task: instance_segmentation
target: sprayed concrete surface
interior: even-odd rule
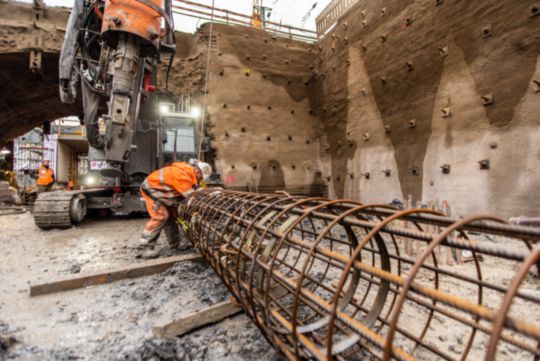
[[[286,39],[279,39],[266,32],[254,29],[214,24],[210,40],[210,26],[206,24],[194,35],[177,33],[176,42],[178,52],[172,64],[167,91],[176,99],[184,94],[192,94],[196,104],[204,104],[206,68],[209,55],[208,85],[206,89],[206,133],[211,140],[211,152],[206,154],[206,160],[214,164],[224,183],[229,189],[267,192],[286,190],[295,194],[321,195],[327,187],[322,180],[319,158],[319,122],[315,112],[312,82],[312,58],[315,52],[313,45]],[[164,70],[160,79],[166,78]]]
[[[259,332],[243,314],[214,325],[204,328],[178,339],[154,339],[151,332],[154,326],[161,325],[229,298],[225,288],[209,266],[202,262],[185,262],[176,265],[164,273],[85,289],[29,298],[29,283],[40,283],[78,273],[82,274],[112,268],[117,268],[138,262],[136,244],[146,220],[141,218],[91,219],[69,230],[40,231],[34,224],[30,213],[0,217],[0,241],[3,251],[0,257],[0,360],[204,360],[270,360],[276,355]],[[164,248],[167,242],[162,238],[159,244]],[[193,248],[179,252],[194,252]]]
[[[540,152],[536,140],[540,134],[539,40],[540,16],[533,12],[537,0],[503,0],[436,2],[429,0],[360,1],[341,17],[334,28],[314,45],[278,38],[260,30],[215,24],[211,38],[208,24],[204,24],[195,35],[176,33],[178,53],[173,62],[167,89],[162,72],[159,78],[159,92],[176,100],[180,95],[191,94],[197,104],[204,104],[207,57],[210,53],[206,106],[206,134],[211,141],[206,160],[213,164],[229,188],[271,192],[282,188],[298,194],[314,194],[329,191],[331,198],[350,198],[365,203],[388,203],[396,199],[424,203],[447,200],[455,217],[487,212],[505,217],[524,215],[537,216],[540,203],[538,184]],[[68,9],[47,7],[43,18],[34,24],[30,4],[0,3],[0,82],[5,87],[0,104],[0,126],[8,131],[0,132],[0,144],[32,127],[61,116],[80,113],[80,108],[61,105],[57,95],[57,59]],[[32,39],[42,39],[43,71],[34,74],[27,68]],[[490,160],[490,169],[480,169],[479,161]],[[444,165],[450,165],[449,173],[441,172]]]
[[[538,147],[532,139],[538,138],[540,130],[537,114],[540,108],[538,85],[540,44],[538,40],[540,16],[536,16],[537,2],[533,0],[440,1],[422,0],[375,0],[359,1],[338,20],[336,26],[317,43],[316,84],[320,105],[318,112],[323,132],[321,154],[323,177],[329,179],[331,196],[357,199],[364,203],[390,202],[393,198],[406,199],[410,196],[414,202],[448,201],[454,215],[461,216],[486,212],[508,217],[523,214],[537,215],[540,199],[537,181],[539,156]],[[490,169],[480,169],[478,161],[490,160]],[[442,173],[441,166],[450,165],[450,173]]]

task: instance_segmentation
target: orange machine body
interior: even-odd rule
[[[158,49],[161,33],[161,22],[162,18],[160,14],[142,1],[132,0],[106,0],[105,8],[103,16],[102,31],[103,34],[115,31],[127,32],[138,36],[146,40]],[[156,6],[163,9],[163,0],[147,0]]]

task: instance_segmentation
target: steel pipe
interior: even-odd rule
[[[468,359],[540,359],[540,284],[536,272],[539,265],[540,246],[535,245],[540,233],[538,229],[509,225],[503,220],[489,216],[477,216],[457,221],[428,209],[398,210],[386,205],[363,205],[352,201],[297,197],[280,194],[260,194],[208,189],[196,192],[180,207],[180,216],[184,221],[187,235],[265,336],[286,358],[330,360],[396,359],[403,360],[428,359],[461,360]]]

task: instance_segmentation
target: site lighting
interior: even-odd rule
[[[95,185],[97,180],[96,179],[96,178],[92,176],[88,176],[85,180],[86,185],[91,186]]]
[[[192,106],[191,109],[190,113],[192,118],[198,119],[201,115],[202,112],[200,107],[196,106]]]
[[[0,151],[0,155],[5,155],[3,156],[10,154],[11,152],[10,150],[5,147],[3,147]]]
[[[168,114],[170,112],[170,108],[169,106],[165,104],[161,104],[160,107],[160,113],[163,114]]]

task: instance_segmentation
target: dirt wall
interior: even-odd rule
[[[311,45],[274,37],[266,32],[254,29],[214,25],[212,32],[208,79],[206,116],[207,134],[211,139],[211,151],[209,155],[228,188],[266,192],[284,189],[295,193],[310,194],[322,193],[325,187],[320,176],[319,147],[319,121],[313,108],[314,94],[312,61],[315,48]],[[177,46],[181,55],[174,60],[169,89],[176,97],[188,91],[195,95],[195,104],[204,105],[204,88],[210,28],[207,24],[192,40],[177,36]]]
[[[506,216],[524,214],[535,215],[540,205],[539,177],[540,95],[540,76],[538,66],[540,17],[534,1],[490,0],[483,1],[377,0],[358,2],[319,43],[312,45],[276,38],[262,31],[246,28],[215,25],[211,40],[207,24],[195,35],[176,33],[178,51],[171,70],[167,90],[163,70],[160,76],[160,91],[174,99],[183,94],[192,94],[196,103],[203,105],[209,39],[211,45],[206,106],[207,134],[212,140],[208,156],[229,187],[259,191],[286,189],[299,193],[316,193],[327,182],[334,197],[347,197],[366,203],[386,203],[411,197],[413,202],[448,201],[454,216],[489,211]],[[43,18],[34,26],[31,5],[18,3],[0,3],[0,15],[0,78],[3,89],[0,112],[0,144],[34,126],[61,116],[80,113],[80,108],[61,105],[57,93],[57,60],[68,10],[48,7]],[[44,41],[43,71],[35,74],[28,70],[29,43],[37,33]],[[489,160],[489,169],[482,169],[480,162]]]
[[[295,193],[318,194],[323,193],[318,152],[319,123],[310,101],[313,91],[311,84],[313,47],[307,44],[275,38],[265,32],[246,28],[215,25],[211,43],[209,78],[206,118],[208,128],[207,135],[212,139],[209,160],[213,162],[226,183],[230,188],[269,191],[286,189]],[[64,8],[46,8],[37,21],[30,3],[0,3],[0,14],[13,16],[0,16],[0,79],[3,86],[0,113],[0,127],[7,129],[0,134],[0,144],[34,127],[62,116],[80,114],[80,105],[69,106],[61,103],[58,97],[58,56],[64,34],[69,10]],[[203,27],[196,35],[176,33],[177,53],[166,81],[167,57],[164,57],[159,78],[159,91],[165,97],[177,100],[180,95],[193,94],[195,104],[202,105],[210,26]],[[30,49],[41,48],[43,56],[41,71],[33,73],[29,70]]]
[[[68,105],[61,103],[58,94],[58,58],[65,31],[69,10],[65,8],[46,8],[37,20],[31,4],[12,2],[0,2],[0,94],[0,145],[17,136],[23,134],[27,131],[48,121],[64,116],[80,114],[81,110],[80,104]],[[30,51],[37,48],[42,50],[41,70],[36,72],[30,72]]]
[[[540,104],[537,92],[540,18],[535,1],[490,0],[480,1],[379,0],[361,1],[339,20],[336,26],[320,43],[316,69],[321,107],[319,111],[324,132],[323,152],[325,175],[331,176],[332,194],[338,197],[350,197],[366,202],[387,202],[395,198],[403,199],[411,195],[414,201],[448,200],[455,215],[492,211],[501,215],[536,214],[540,204],[540,195],[538,182],[540,149],[534,140],[540,135],[538,114]],[[489,160],[490,169],[481,169],[479,161]],[[450,164],[450,172],[445,174],[442,167]]]

